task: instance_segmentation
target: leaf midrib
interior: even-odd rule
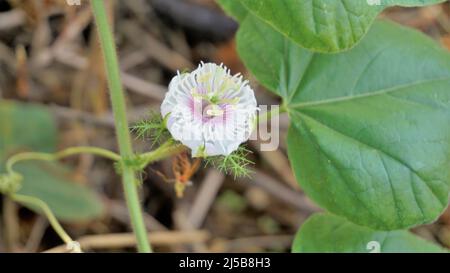
[[[346,96],[329,99],[320,100],[301,103],[287,104],[288,109],[294,109],[298,110],[303,108],[320,105],[324,105],[336,103],[341,102],[345,102],[381,95],[401,91],[411,91],[406,88],[410,87],[419,86],[419,85],[432,83],[450,80],[450,76],[446,77],[420,81],[414,83],[402,84],[387,88],[375,91],[372,91],[362,94],[350,96]]]

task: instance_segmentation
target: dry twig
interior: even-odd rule
[[[148,234],[148,238],[152,245],[157,246],[179,245],[186,244],[203,243],[210,239],[210,235],[208,231],[154,231]],[[130,247],[134,247],[136,244],[136,240],[133,233],[118,233],[114,234],[92,235],[84,236],[77,240],[83,250],[96,249],[116,249]],[[48,253],[67,252],[65,244],[45,251]]]

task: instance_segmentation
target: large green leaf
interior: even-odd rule
[[[407,231],[378,231],[365,227],[356,225],[342,218],[329,214],[315,214],[308,219],[302,226],[297,234],[292,247],[292,252],[301,253],[317,252],[350,253],[366,253],[370,252],[393,253],[407,253],[418,252],[422,253],[435,252],[447,252],[443,248],[414,235]]]
[[[66,221],[79,221],[92,219],[99,216],[102,212],[103,208],[102,204],[96,195],[86,187],[76,183],[70,176],[69,170],[62,165],[57,163],[28,162],[18,164],[15,168],[24,178],[21,188],[18,193],[33,196],[43,200],[50,208],[57,218]],[[31,209],[36,210],[36,208],[31,207],[26,204],[23,204]],[[38,208],[36,212],[40,212]]]
[[[248,11],[246,7],[238,1],[234,0],[216,0],[220,5],[226,12],[227,13],[234,18],[239,21],[243,21],[247,15]]]
[[[281,1],[277,0],[267,0],[263,1],[259,0],[221,0],[223,6],[230,12],[237,10],[234,5],[239,5],[235,2],[241,2],[254,14],[303,47],[318,52],[338,52],[349,49],[359,42],[367,32],[374,20],[381,11],[387,7],[398,5],[401,6],[422,6],[446,1],[444,0],[285,0]],[[243,18],[239,16],[238,19]]]
[[[57,163],[28,162],[18,164],[15,168],[24,178],[19,193],[37,197],[47,203],[51,209],[59,219],[70,221],[81,220],[86,220],[98,216],[102,211],[102,205],[100,200],[86,187],[74,183],[70,178],[67,169]],[[4,163],[8,156],[17,152],[24,151],[55,152],[57,143],[57,131],[55,122],[50,113],[42,107],[28,104],[21,104],[8,101],[0,101],[0,174],[4,169]]]
[[[450,55],[421,33],[387,22],[378,22],[359,45],[352,50],[339,54],[327,54],[313,53],[298,46],[253,16],[246,16],[238,33],[238,50],[244,62],[262,84],[283,97],[291,119],[291,125],[288,136],[288,152],[296,177],[307,194],[323,207],[356,223],[380,229],[399,229],[433,221],[447,205],[450,181]]]
[[[25,105],[16,103],[9,101],[0,101],[0,161],[9,153],[24,149],[46,152],[55,152],[57,139],[56,141],[57,132],[54,120],[50,113],[41,107],[33,105]]]

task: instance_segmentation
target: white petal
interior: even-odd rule
[[[204,149],[205,153],[210,156],[217,155],[228,155],[239,147],[241,143],[246,141],[250,136],[257,110],[257,103],[253,91],[248,84],[239,74],[231,76],[229,70],[224,66],[211,63],[201,64],[194,72],[176,75],[169,84],[169,89],[161,106],[161,114],[165,116],[169,114],[167,126],[173,137],[192,149],[192,154],[196,156],[200,148]],[[204,112],[202,106],[205,102],[217,110]],[[201,109],[196,109],[199,104]],[[226,109],[223,113],[221,109]]]

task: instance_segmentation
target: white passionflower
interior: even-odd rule
[[[238,74],[232,76],[227,68],[223,65],[217,65],[213,63],[202,63],[191,73],[180,73],[171,80],[167,93],[161,107],[161,113],[163,117],[167,117],[167,127],[174,139],[178,140],[191,149],[193,156],[203,156],[228,155],[237,149],[239,145],[247,140],[252,132],[257,110],[257,103],[253,91],[247,81],[243,81],[242,76]]]

